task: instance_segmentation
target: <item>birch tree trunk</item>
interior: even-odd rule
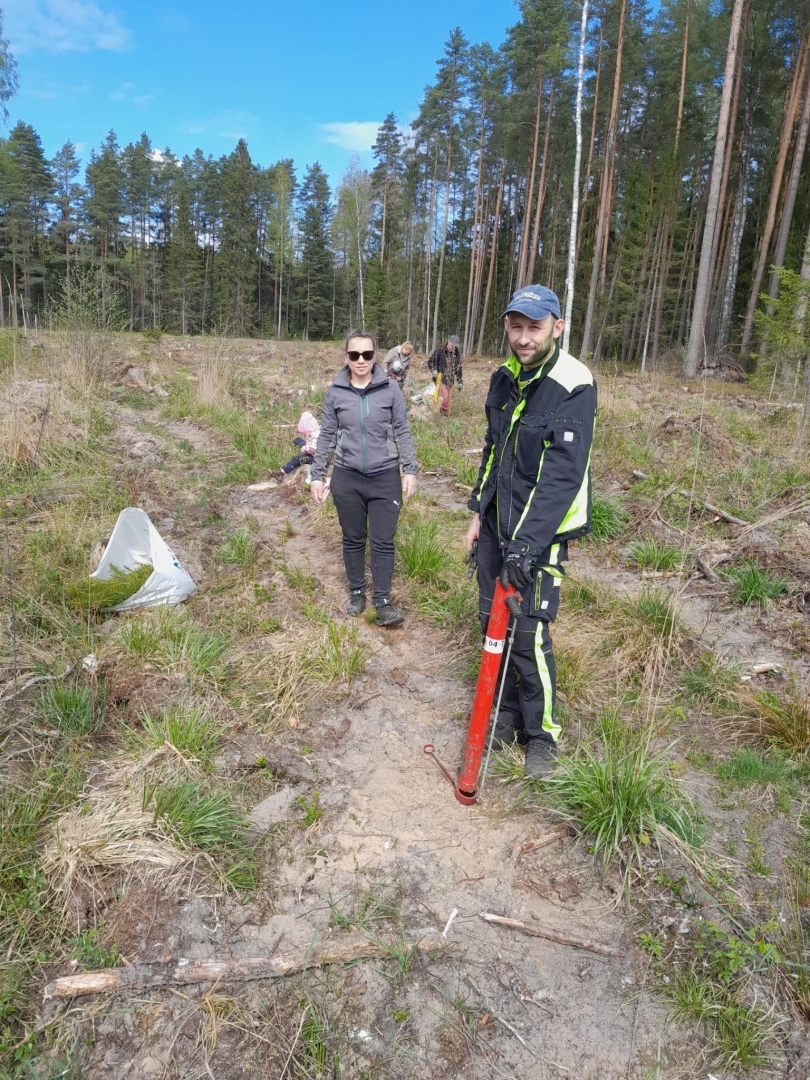
[[[780,137],[779,148],[772,183],[767,214],[760,242],[757,261],[752,281],[740,349],[740,359],[744,364],[747,360],[753,331],[754,315],[758,302],[776,217],[784,172],[801,94],[801,89],[804,84],[808,54],[810,50],[810,35],[804,42],[799,62],[797,63],[784,122]]]
[[[576,146],[572,192],[572,202],[564,313],[565,323],[562,346],[563,351],[568,352],[570,341],[570,328],[573,306],[576,263],[576,248],[580,190],[580,175],[582,151],[582,108],[585,49],[587,34],[588,0],[583,0],[578,65],[577,93],[575,110]]]
[[[728,127],[743,9],[745,0],[734,0],[729,37],[715,148],[700,257],[685,364],[685,374],[689,377],[694,377],[705,357],[705,335],[710,285],[712,278],[712,256],[714,245],[714,234],[728,142]]]

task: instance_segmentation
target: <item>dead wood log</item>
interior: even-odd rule
[[[198,983],[252,981],[277,978],[327,964],[352,962],[372,958],[384,958],[391,954],[391,946],[386,947],[385,943],[353,938],[345,941],[306,951],[297,950],[267,958],[261,957],[219,960],[205,959],[201,960],[177,959],[142,964],[134,963],[127,967],[103,969],[57,978],[46,985],[43,997],[45,1002],[72,997],[127,990],[140,991]],[[432,930],[429,935],[413,941],[404,947],[422,952],[437,952],[447,947],[447,942]]]
[[[696,560],[696,567],[702,576],[708,581],[714,583],[718,582],[719,578],[715,571],[705,562],[701,556],[698,556]]]
[[[623,953],[603,944],[584,939],[574,937],[540,927],[536,927],[521,921],[489,913],[479,913],[480,917],[488,922],[519,930],[529,935],[543,938],[561,944],[590,951],[600,955],[614,957],[621,957]]]

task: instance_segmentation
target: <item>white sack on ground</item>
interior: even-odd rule
[[[109,610],[120,612],[143,607],[178,604],[193,594],[198,587],[182,567],[145,512],[136,508],[125,508],[120,514],[103,556],[97,568],[90,576],[102,580],[111,578],[115,569],[130,572],[145,565],[152,565],[153,572],[142,586],[132,596]]]

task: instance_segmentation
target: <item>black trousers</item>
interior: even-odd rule
[[[343,535],[343,556],[350,590],[365,590],[365,552],[368,532],[370,534],[373,602],[378,603],[389,597],[394,565],[394,537],[402,501],[401,476],[398,468],[370,477],[349,469],[334,467],[330,489],[334,501]]]
[[[283,472],[288,474],[293,472],[303,464],[312,464],[314,460],[314,455],[302,453],[293,457],[281,467]]]
[[[518,621],[508,669],[505,677],[498,720],[502,724],[511,724],[523,739],[540,738],[556,742],[562,730],[555,720],[556,690],[556,671],[549,625],[555,616],[559,600],[559,578],[538,567],[533,585],[523,591],[522,614]],[[485,633],[491,609],[496,582],[503,568],[503,555],[493,515],[488,515],[481,525],[478,550],[479,618]]]

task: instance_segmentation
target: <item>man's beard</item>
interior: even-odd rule
[[[550,342],[543,347],[537,347],[530,356],[523,359],[517,355],[513,348],[511,352],[522,368],[530,368],[541,365],[552,355],[555,343],[554,338]]]

